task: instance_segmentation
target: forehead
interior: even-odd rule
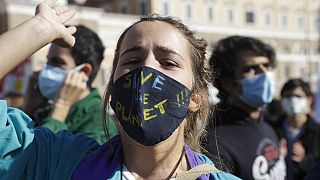
[[[70,48],[66,48],[60,47],[54,44],[51,44],[48,55],[48,58],[52,57],[61,56],[72,56],[71,51],[71,49]]]
[[[177,28],[170,24],[165,22],[155,21],[145,21],[137,24],[130,28],[126,34],[121,44],[120,48],[120,52],[123,50],[137,45],[145,47],[161,46],[169,48],[174,50],[180,53],[187,53],[188,42],[182,33]]]
[[[50,47],[47,57],[49,65],[50,64],[62,64],[69,66],[73,66],[75,65],[75,61],[73,56],[72,55],[71,48],[63,48],[58,46],[54,44],[53,43]]]
[[[302,87],[300,86],[296,87],[296,88],[284,91],[284,94],[289,95],[305,95],[305,93]]]
[[[269,60],[266,56],[260,55],[252,51],[244,51],[239,54],[239,58],[240,62],[239,61],[239,66],[244,65],[242,66],[251,65],[255,65],[267,63],[269,62]]]

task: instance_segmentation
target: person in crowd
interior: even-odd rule
[[[35,80],[36,84],[31,84],[31,88],[27,89],[31,91],[26,94],[32,95],[25,98],[25,102],[23,107],[27,110],[32,110],[35,105],[34,114],[31,114],[38,127],[39,125],[50,128],[53,132],[57,132],[65,128],[73,133],[82,133],[97,140],[101,144],[106,141],[105,135],[101,124],[103,117],[102,104],[101,97],[96,89],[92,88],[92,84],[99,70],[102,61],[105,48],[97,34],[88,28],[82,25],[76,25],[77,31],[74,35],[76,42],[74,46],[70,48],[59,47],[58,45],[52,44],[47,55],[47,63],[38,74],[38,76]],[[108,131],[111,137],[117,134],[116,127],[109,117],[107,120],[109,125]],[[53,102],[43,108],[43,100]],[[38,101],[34,101],[37,96]],[[39,105],[35,104],[39,102]]]
[[[21,106],[23,102],[23,95],[22,95],[18,93],[13,92],[9,92],[5,94],[3,98],[4,99],[7,101],[8,105],[10,105],[10,107],[14,107],[18,108],[21,107]]]
[[[255,38],[240,36],[231,36],[219,41],[214,48],[209,63],[213,71],[212,75],[215,80],[215,85],[219,91],[219,97],[221,101],[214,112],[213,118],[208,128],[208,136],[204,143],[209,156],[222,162],[226,162],[228,169],[235,175],[246,180],[255,179],[285,179],[286,173],[286,168],[284,158],[280,153],[279,142],[276,134],[272,128],[264,121],[264,108],[266,104],[270,103],[273,98],[275,87],[275,82],[273,70],[276,65],[275,53],[272,47]]]
[[[285,115],[281,116],[278,121],[273,124],[274,127],[279,137],[286,139],[287,158],[286,156],[287,170],[287,175],[289,180],[299,180],[304,178],[305,176],[320,158],[320,125],[316,124],[313,119],[310,115],[311,106],[310,105],[311,103],[308,97],[311,93],[311,89],[308,83],[304,82],[301,78],[288,80],[284,85],[281,90],[281,103],[285,112]]]
[[[61,131],[56,134],[44,127],[33,128],[31,119],[18,109],[7,108],[5,101],[0,101],[0,130],[1,134],[0,143],[0,179],[133,179],[165,179],[178,178],[189,173],[190,176],[205,166],[201,179],[239,179],[232,175],[219,171],[207,157],[197,152],[201,149],[200,140],[205,129],[206,117],[208,113],[207,90],[207,82],[205,78],[204,67],[206,44],[205,40],[195,38],[194,33],[178,20],[169,17],[147,16],[127,28],[120,37],[116,48],[112,71],[105,99],[105,106],[110,103],[115,112],[120,135],[114,137],[101,146],[95,141],[81,134],[72,134],[66,131]],[[23,58],[32,53],[49,42],[58,39],[60,43],[65,42],[72,46],[75,42],[71,34],[75,31],[74,27],[65,28],[60,22],[66,22],[73,14],[71,10],[54,7],[54,0],[47,0],[38,6],[35,17],[1,36],[0,41],[0,49],[6,44],[2,41],[12,40],[20,36],[31,35],[27,38],[16,40],[24,47],[29,45],[23,41],[29,41],[36,39],[32,49],[23,51],[16,54],[9,52],[4,56],[17,62],[6,62],[4,67],[11,69]],[[47,30],[43,33],[34,35],[33,31],[40,32]]]
[[[25,95],[24,95],[22,104],[20,108],[25,113],[36,123],[36,120],[41,118],[36,118],[35,115],[37,111],[38,110],[49,105],[49,100],[42,96],[38,88],[38,78],[40,71],[33,71],[29,78],[29,82],[27,87]]]

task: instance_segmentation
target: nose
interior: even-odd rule
[[[158,61],[157,61],[155,56],[152,50],[149,50],[144,59],[143,58],[142,66],[150,67],[156,69],[157,69],[157,67]]]
[[[264,73],[268,71],[268,68],[263,64],[259,64],[255,71],[256,73],[257,74]]]

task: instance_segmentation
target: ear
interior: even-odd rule
[[[92,65],[88,63],[85,63],[85,65],[80,71],[85,73],[88,77],[91,75],[92,71]]]
[[[190,112],[195,112],[200,108],[201,104],[203,101],[203,97],[199,92],[197,93],[193,93],[190,98],[189,105],[188,109],[189,109]]]

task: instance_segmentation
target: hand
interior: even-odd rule
[[[40,22],[39,24],[43,27],[39,29],[44,32],[37,32],[41,34],[45,33],[49,33],[50,38],[50,42],[53,41],[60,46],[66,47],[70,46],[72,47],[75,43],[75,38],[71,35],[76,32],[76,28],[73,26],[66,28],[63,24],[73,17],[75,15],[75,11],[66,7],[55,7],[54,5],[57,0],[45,0],[45,1],[39,4],[36,8],[35,16]]]
[[[283,155],[281,156],[286,157],[288,152],[287,151],[287,142],[285,138],[281,138],[279,144],[280,151],[280,155]]]
[[[293,146],[293,154],[291,158],[294,162],[300,163],[304,160],[305,156],[305,149],[300,141],[298,141],[294,143]]]
[[[63,85],[60,90],[56,98],[54,103],[54,107],[50,113],[50,117],[62,122],[65,122],[70,109],[73,104],[77,102],[80,98],[84,96],[82,92],[88,91],[87,84],[88,79],[87,75],[83,72],[72,71],[67,74],[67,75]]]
[[[87,91],[87,86],[88,76],[83,72],[74,71],[70,71],[66,76],[64,83],[61,88],[56,98],[57,101],[62,101],[67,104],[71,106],[72,105],[80,99],[82,94],[86,89]]]

